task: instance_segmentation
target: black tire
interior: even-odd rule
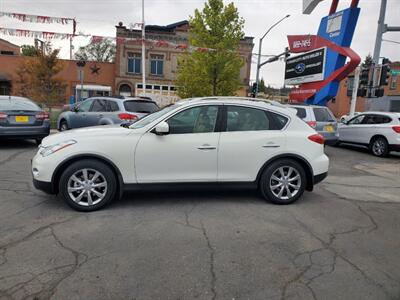
[[[261,176],[259,183],[259,188],[262,195],[265,199],[275,204],[283,205],[292,203],[296,201],[301,197],[304,192],[306,184],[306,174],[304,168],[300,164],[295,161],[291,159],[282,159],[275,161],[266,167]],[[279,172],[280,168],[283,168],[285,175],[289,175],[291,180],[291,175],[299,175],[299,181],[294,180],[294,181],[287,180],[286,179],[284,183],[273,180],[273,175]],[[282,188],[283,185],[283,193],[281,197],[278,197],[279,193]],[[296,193],[292,196],[288,194],[287,187],[292,194],[296,190]],[[271,186],[278,186],[279,183],[283,184],[274,190]],[[289,173],[290,167],[293,169],[290,175]],[[278,196],[275,191],[279,189]],[[291,187],[296,184],[296,189],[293,187]],[[292,173],[294,169],[297,173]],[[292,184],[290,187],[289,184]]]
[[[59,191],[66,203],[75,210],[87,212],[97,210],[103,207],[113,200],[116,194],[117,186],[117,179],[112,169],[107,165],[95,159],[85,159],[74,163],[73,163],[65,169],[61,176],[59,184]],[[98,193],[103,193],[104,195],[100,201],[96,203],[96,195],[91,192],[91,200],[93,194],[93,204],[89,206],[89,201],[88,197],[89,191],[84,188],[80,188],[84,185],[78,185],[81,190],[72,192],[72,196],[76,195],[78,200],[80,192],[85,193],[79,203],[73,200],[68,191],[68,187],[75,188],[77,185],[70,185],[75,182],[72,178],[74,175],[83,182],[83,176],[79,177],[78,173],[84,169],[88,169],[88,185],[90,180],[90,175],[93,174],[91,178],[94,178],[94,172],[99,172],[102,177],[98,177],[93,184],[100,181],[102,179],[101,183],[105,181],[107,186],[104,188],[96,188]],[[101,199],[99,196],[97,200]],[[86,206],[84,203],[86,199]]]
[[[381,157],[387,157],[389,154],[389,145],[387,140],[383,137],[377,137],[373,139],[372,139],[370,143],[369,148],[371,152],[374,156]]]
[[[70,129],[66,120],[62,120],[60,123],[60,126],[59,131],[66,131]]]

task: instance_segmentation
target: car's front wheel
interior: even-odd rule
[[[373,155],[380,157],[384,157],[388,156],[389,152],[389,145],[387,141],[384,137],[377,137],[370,142],[370,146],[369,147]]]
[[[116,177],[110,167],[100,161],[92,159],[86,159],[71,164],[61,175],[59,186],[60,193],[68,205],[79,211],[93,211],[101,208],[114,199],[116,191],[117,183]]]
[[[67,121],[63,120],[60,122],[60,131],[65,131],[69,130],[69,127]]]
[[[260,190],[263,197],[275,204],[289,204],[294,202],[299,199],[304,192],[306,184],[306,175],[303,167],[295,161],[291,159],[283,159],[276,161],[266,167],[260,179]]]

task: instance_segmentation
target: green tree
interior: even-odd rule
[[[259,86],[259,92],[265,93],[266,92],[266,88],[265,83],[263,78],[261,78]]]
[[[238,48],[240,41],[244,36],[243,28],[244,24],[244,20],[239,15],[237,8],[231,3],[225,6],[222,0],[208,0],[202,11],[196,9],[193,17],[190,17],[189,46],[212,49],[207,51],[196,50],[183,54],[178,62],[178,72],[176,82],[178,89],[178,95],[183,98],[201,96],[226,95],[234,95],[240,86],[240,70],[244,62],[238,52]]]
[[[38,51],[37,56],[25,59],[19,66],[17,72],[17,79],[16,81],[19,87],[17,93],[31,98],[48,106],[55,104],[63,103],[65,100],[65,94],[66,84],[60,79],[56,77],[64,67],[62,63],[58,58],[60,49],[52,49],[51,44],[46,44],[43,51]]]
[[[22,55],[27,56],[37,56],[38,54],[38,52],[35,46],[31,45],[22,45],[21,47],[21,51]]]
[[[371,67],[372,63],[373,65],[373,60],[371,55],[369,54],[368,54],[365,59],[362,63],[362,67],[364,68],[368,68]]]
[[[105,39],[101,41],[92,41],[87,45],[79,48],[79,49],[75,54],[75,58],[79,60],[91,61],[104,62],[114,62],[115,58],[116,50],[116,46],[110,39]]]

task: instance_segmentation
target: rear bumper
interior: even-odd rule
[[[319,183],[325,179],[328,175],[328,172],[324,172],[326,173],[319,174],[314,176],[314,180],[313,180],[314,185]]]
[[[8,127],[1,127],[0,125],[0,138],[43,138],[49,135],[50,133],[50,124],[47,122],[40,126]]]
[[[33,184],[36,189],[43,191],[48,194],[55,194],[52,183],[50,182],[38,181],[40,180],[33,179]]]
[[[324,137],[325,141],[325,144],[331,145],[338,141],[339,137],[338,132],[318,132]]]

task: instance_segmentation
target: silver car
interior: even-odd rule
[[[335,117],[328,107],[322,106],[308,105],[296,104],[292,104],[288,106],[297,110],[297,116],[303,120],[313,128],[320,134],[324,137],[326,144],[332,145],[336,144],[339,138],[338,127],[338,123]]]
[[[73,106],[70,110],[62,112],[58,118],[57,125],[58,131],[64,131],[70,129],[92,126],[102,125],[119,124],[125,122],[132,122],[150,113],[156,112],[159,108],[155,102],[147,99],[137,98],[125,98],[103,97],[92,97],[94,98],[89,98]]]

